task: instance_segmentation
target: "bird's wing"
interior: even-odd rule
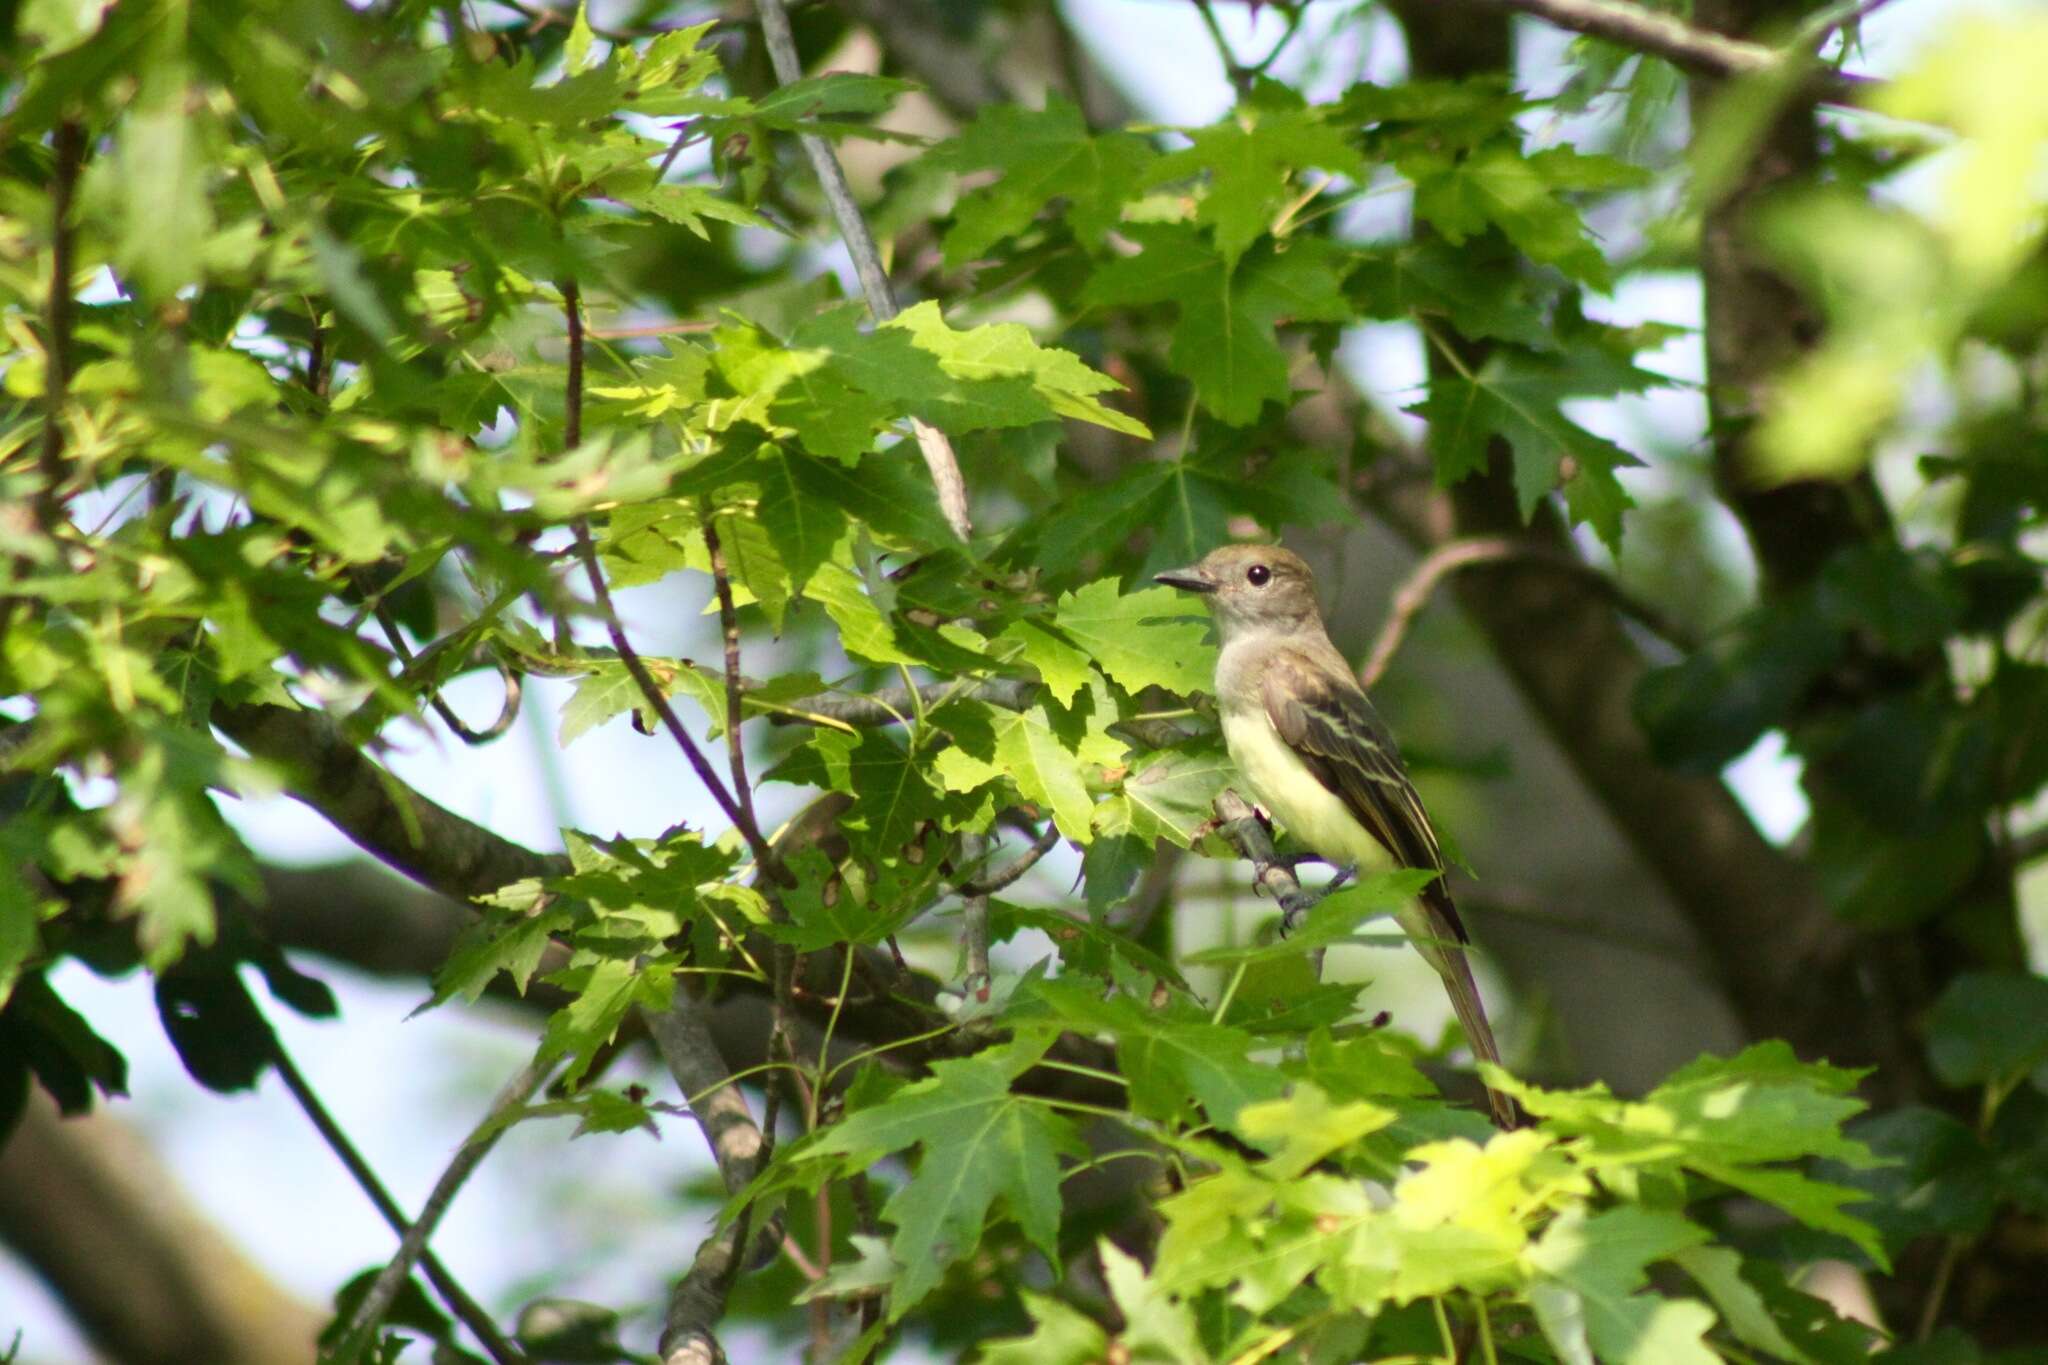
[[[1363,692],[1347,679],[1333,680],[1307,656],[1292,649],[1275,650],[1260,676],[1265,710],[1280,737],[1402,867],[1442,871],[1444,859],[1430,820],[1402,765],[1397,748]],[[1460,943],[1469,939],[1440,877],[1423,892],[1425,901],[1443,913]]]

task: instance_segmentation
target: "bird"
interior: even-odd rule
[[[1404,767],[1394,741],[1326,631],[1310,568],[1298,555],[1277,545],[1240,543],[1221,545],[1192,566],[1155,575],[1155,582],[1203,597],[1221,638],[1213,687],[1226,748],[1257,803],[1318,858],[1340,868],[1400,866],[1439,873],[1396,917],[1411,942],[1441,977],[1475,1056],[1498,1066],[1501,1057],[1464,950],[1469,938],[1444,880],[1445,860],[1431,821]],[[1496,1122],[1505,1129],[1519,1122],[1512,1098],[1488,1086],[1488,1100]]]

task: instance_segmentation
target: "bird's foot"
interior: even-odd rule
[[[1358,865],[1353,862],[1339,866],[1335,877],[1324,887],[1314,890],[1304,888],[1282,898],[1283,910],[1281,933],[1283,937],[1296,931],[1309,912],[1325,898],[1357,877]],[[1315,854],[1294,855],[1296,861],[1315,860]]]

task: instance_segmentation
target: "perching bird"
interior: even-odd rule
[[[1313,854],[1337,866],[1397,866],[1442,872],[1445,865],[1437,837],[1393,742],[1324,626],[1309,568],[1298,556],[1278,546],[1239,544],[1222,546],[1191,567],[1157,575],[1157,582],[1205,596],[1222,639],[1214,686],[1226,747],[1257,802]],[[1500,1056],[1462,946],[1469,941],[1442,876],[1395,916],[1419,952],[1441,976],[1476,1057],[1498,1064]],[[1518,1121],[1511,1098],[1488,1089],[1496,1122],[1510,1128]]]

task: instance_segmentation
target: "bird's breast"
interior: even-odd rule
[[[1263,707],[1223,709],[1222,728],[1226,746],[1254,800],[1303,845],[1333,863],[1357,863],[1366,868],[1378,868],[1390,862],[1381,845],[1353,815],[1341,798],[1327,787],[1277,732]]]

